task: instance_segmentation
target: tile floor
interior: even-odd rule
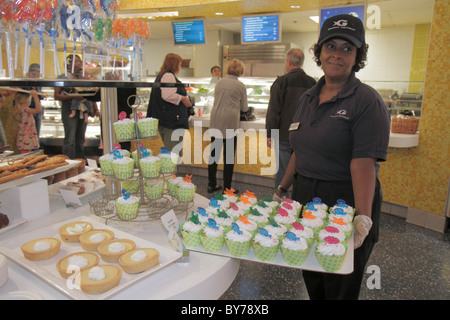
[[[372,283],[369,279],[373,272],[367,272],[364,278],[360,295],[360,300],[450,300],[450,233],[440,233],[405,222],[405,219],[388,214],[382,214],[380,220],[380,240],[376,245],[367,266],[374,266],[379,268],[381,277],[380,288],[369,289]],[[238,300],[305,300],[309,299],[302,277],[301,271],[297,269],[267,265],[260,263],[241,261],[239,271],[234,281],[220,299],[225,300],[233,299]],[[260,196],[273,193],[270,188],[239,183],[232,186],[241,191],[249,190]],[[199,176],[194,176],[193,181],[198,187],[197,192],[208,198],[212,196],[206,192],[207,178]]]

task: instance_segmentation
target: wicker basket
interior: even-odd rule
[[[393,117],[391,119],[391,132],[394,133],[415,134],[417,131],[418,126],[419,122],[419,118],[411,117],[400,115],[399,116]]]

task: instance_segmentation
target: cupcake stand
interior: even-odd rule
[[[104,218],[106,224],[111,221],[121,221],[133,223],[137,223],[150,222],[155,220],[159,220],[162,215],[172,209],[177,214],[188,212],[194,205],[193,201],[185,202],[181,201],[164,189],[160,196],[150,198],[146,195],[145,188],[146,184],[156,181],[161,180],[165,181],[168,177],[171,177],[173,172],[161,172],[156,176],[149,178],[144,176],[139,164],[143,157],[141,148],[137,147],[136,152],[135,166],[132,177],[127,179],[121,179],[112,174],[107,174],[103,173],[106,179],[105,183],[107,192],[101,196],[93,199],[89,202],[90,206],[91,212],[100,217]],[[139,208],[136,218],[130,219],[124,219],[119,216],[115,202],[116,199],[122,196],[121,191],[121,186],[125,183],[129,183],[139,185],[139,187],[130,194],[139,198]],[[139,114],[137,111],[139,105],[128,106],[133,109],[134,125],[134,137],[130,139],[117,139],[116,142],[134,142],[138,147],[142,140],[155,139],[158,137],[157,124],[151,135],[143,135],[138,128]],[[127,99],[134,97],[139,101],[139,96],[131,96]]]

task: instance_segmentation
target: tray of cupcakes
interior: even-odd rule
[[[180,253],[102,223],[89,217],[79,217],[58,223],[6,240],[0,248],[1,253],[68,297],[74,299],[106,299],[172,263],[180,257]]]
[[[291,199],[285,198],[279,203],[269,198],[257,199],[254,193],[247,191],[239,196],[228,190],[224,194],[216,194],[210,201],[207,207],[198,207],[181,225],[181,232],[187,249],[193,251],[301,269],[332,273],[347,274],[353,272],[353,243],[352,224],[354,209],[341,200],[334,206],[329,208],[316,197],[313,202],[303,205]]]

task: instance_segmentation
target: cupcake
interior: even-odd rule
[[[139,155],[137,149],[132,152],[131,155],[131,156],[134,161],[135,165],[137,165],[139,164],[139,160],[145,156],[143,156],[144,154],[147,156],[152,156],[153,154],[152,150],[148,148],[146,148],[142,145],[139,149]]]
[[[175,173],[176,169],[176,166],[178,162],[178,155],[169,151],[166,147],[161,147],[161,150],[158,156],[161,160],[161,172],[165,174],[170,173]]]
[[[274,217],[274,220],[279,224],[286,225],[290,225],[295,222],[296,222],[296,216],[289,214],[287,210],[283,208],[278,208],[277,213]]]
[[[316,257],[320,265],[325,271],[330,272],[335,272],[339,271],[342,267],[347,249],[345,245],[340,242],[337,238],[330,236],[325,237],[323,241],[320,241],[316,247],[315,252]]]
[[[237,257],[244,257],[248,255],[252,243],[251,241],[252,237],[251,233],[245,230],[241,230],[237,224],[234,221],[232,224],[231,230],[226,233],[225,238],[225,243],[231,255]]]
[[[214,200],[215,198],[221,210],[225,210],[229,208],[230,204],[229,200],[225,198],[224,194],[220,192],[214,194]]]
[[[124,188],[127,192],[128,193],[136,193],[139,191],[140,187],[140,181],[139,181],[123,180],[125,181],[121,181],[121,185],[123,190]]]
[[[183,239],[187,246],[197,246],[201,244],[201,237],[202,231],[204,226],[203,225],[198,218],[198,214],[195,214],[193,211],[189,219],[182,223],[181,227],[181,231],[183,238]]]
[[[255,235],[258,229],[257,223],[251,220],[249,220],[246,216],[240,215],[242,216],[239,216],[238,220],[235,221],[241,230],[245,230],[249,231],[252,235]]]
[[[272,197],[266,196],[264,196],[262,200],[262,202],[272,209],[272,214],[276,214],[276,210],[280,207],[280,203],[279,202],[272,199]]]
[[[246,196],[242,194],[239,197],[239,201],[236,202],[236,204],[237,206],[245,211],[247,211],[253,206],[249,198]]]
[[[313,231],[315,236],[317,236],[318,232],[323,228],[324,224],[323,220],[313,215],[308,211],[307,211],[303,213],[303,217],[299,221],[303,226],[311,228]]]
[[[311,204],[317,209],[321,209],[326,211],[328,210],[328,206],[324,203],[322,202],[321,198],[317,197],[315,197],[314,199],[313,197]]]
[[[178,183],[182,181],[184,179],[181,177],[177,177],[173,174],[171,178],[167,179],[166,182],[168,192],[170,195],[175,197],[176,195],[177,190],[178,186]]]
[[[150,117],[146,118],[138,119],[137,125],[138,127],[139,137],[142,138],[157,136],[158,134],[158,119]]]
[[[216,221],[210,217],[205,225],[202,233],[201,240],[203,246],[206,252],[217,252],[221,250],[223,246],[225,237],[224,231],[223,227],[217,225]]]
[[[273,209],[263,201],[258,201],[253,207],[253,209],[257,210],[260,213],[264,215],[269,216],[273,214]]]
[[[114,173],[113,169],[112,162],[114,159],[114,155],[113,153],[109,153],[104,155],[99,158],[100,167],[101,167],[102,174],[106,176],[109,175],[113,175]]]
[[[126,119],[126,114],[123,110],[119,115],[119,119],[118,121],[113,123],[113,127],[117,138],[119,140],[125,140],[136,139],[135,122],[133,119],[127,118]]]
[[[254,192],[251,192],[247,190],[242,194],[246,197],[247,197],[248,201],[253,205],[255,205],[257,202],[258,201],[256,196],[255,196]]]
[[[229,206],[229,207],[226,211],[227,214],[232,217],[236,220],[238,219],[240,215],[244,216],[245,214],[244,210],[240,208],[234,203],[230,203]]]
[[[331,236],[336,238],[341,242],[345,241],[346,239],[345,233],[341,230],[335,227],[327,225],[326,227],[321,230],[320,231],[318,234],[318,240],[320,241],[322,240],[323,241],[325,237]]]
[[[146,196],[149,200],[154,200],[159,199],[162,197],[164,186],[164,179],[162,178],[154,178],[156,179],[151,179],[144,182],[144,189]]]
[[[342,208],[336,207],[336,208],[334,207],[330,209],[330,211],[328,215],[328,219],[331,221],[335,218],[339,219],[343,219],[346,223],[348,223],[352,222],[353,218],[353,216],[352,215],[345,212],[344,211]]]
[[[225,189],[224,194],[225,199],[226,199],[231,203],[229,204],[238,202],[238,198],[234,191],[229,189]]]
[[[316,207],[311,203],[307,203],[305,207],[303,209],[304,212],[308,211],[311,214],[323,220],[327,218],[327,211],[320,207]]]
[[[264,261],[270,261],[274,260],[278,251],[280,244],[279,238],[276,236],[270,233],[264,228],[259,228],[257,233],[254,237],[252,245],[256,256],[259,260]]]
[[[333,219],[328,221],[328,225],[331,226],[335,227],[343,231],[345,235],[347,240],[349,239],[352,233],[353,227],[351,222],[345,222],[343,218],[338,218],[334,217]]]
[[[304,263],[308,255],[310,250],[310,246],[304,238],[296,236],[293,232],[286,232],[281,244],[280,248],[283,257],[286,263],[293,266],[298,266]]]
[[[280,209],[285,211],[287,214],[295,218],[298,218],[299,214],[298,209],[291,205],[291,204],[287,202],[283,202],[277,210],[278,213]]]
[[[247,218],[257,223],[258,227],[264,227],[268,222],[268,217],[270,217],[266,214],[263,214],[254,208],[250,208],[248,211]]]
[[[219,210],[218,214],[214,217],[215,221],[216,221],[217,225],[221,226],[224,228],[224,232],[227,233],[231,228],[232,223],[234,223],[234,219],[232,217],[228,216],[224,210]]]
[[[206,224],[209,218],[213,218],[213,215],[207,213],[204,207],[198,207],[196,211],[197,214],[199,219],[202,224]]]
[[[285,232],[288,231],[286,226],[282,224],[277,223],[274,218],[269,218],[269,222],[264,228],[270,233],[277,236],[277,237],[282,238]]]
[[[183,202],[192,202],[195,194],[196,188],[196,187],[191,181],[192,175],[186,175],[186,176],[178,185],[177,193],[177,197],[178,201]]]
[[[209,214],[213,215],[217,215],[221,209],[219,204],[215,198],[211,198],[209,203],[207,207],[206,208],[206,212]]]
[[[303,226],[302,224],[298,222],[293,222],[289,231],[295,234],[296,236],[304,238],[307,242],[309,247],[311,247],[313,243],[315,238],[313,230],[311,228]]]
[[[281,205],[285,203],[288,204],[294,208],[297,212],[299,214],[301,210],[302,206],[299,202],[289,198],[283,198]]]
[[[330,208],[330,212],[331,212],[335,209],[339,208],[340,209],[346,214],[348,214],[353,217],[355,212],[354,208],[348,205],[344,200],[340,199],[338,199],[336,203],[333,207]]]
[[[116,199],[115,203],[119,218],[123,220],[131,220],[136,218],[138,212],[140,201],[139,197],[132,196],[123,189],[122,192],[123,196]]]
[[[144,178],[154,178],[160,176],[161,161],[159,157],[153,156],[148,156],[139,160],[139,165],[141,169],[142,174]]]
[[[123,157],[117,150],[115,151],[114,152],[114,159],[112,162],[112,164],[114,175],[117,179],[121,179],[123,180],[132,178],[134,173],[133,174],[134,164],[132,159],[128,157]]]

